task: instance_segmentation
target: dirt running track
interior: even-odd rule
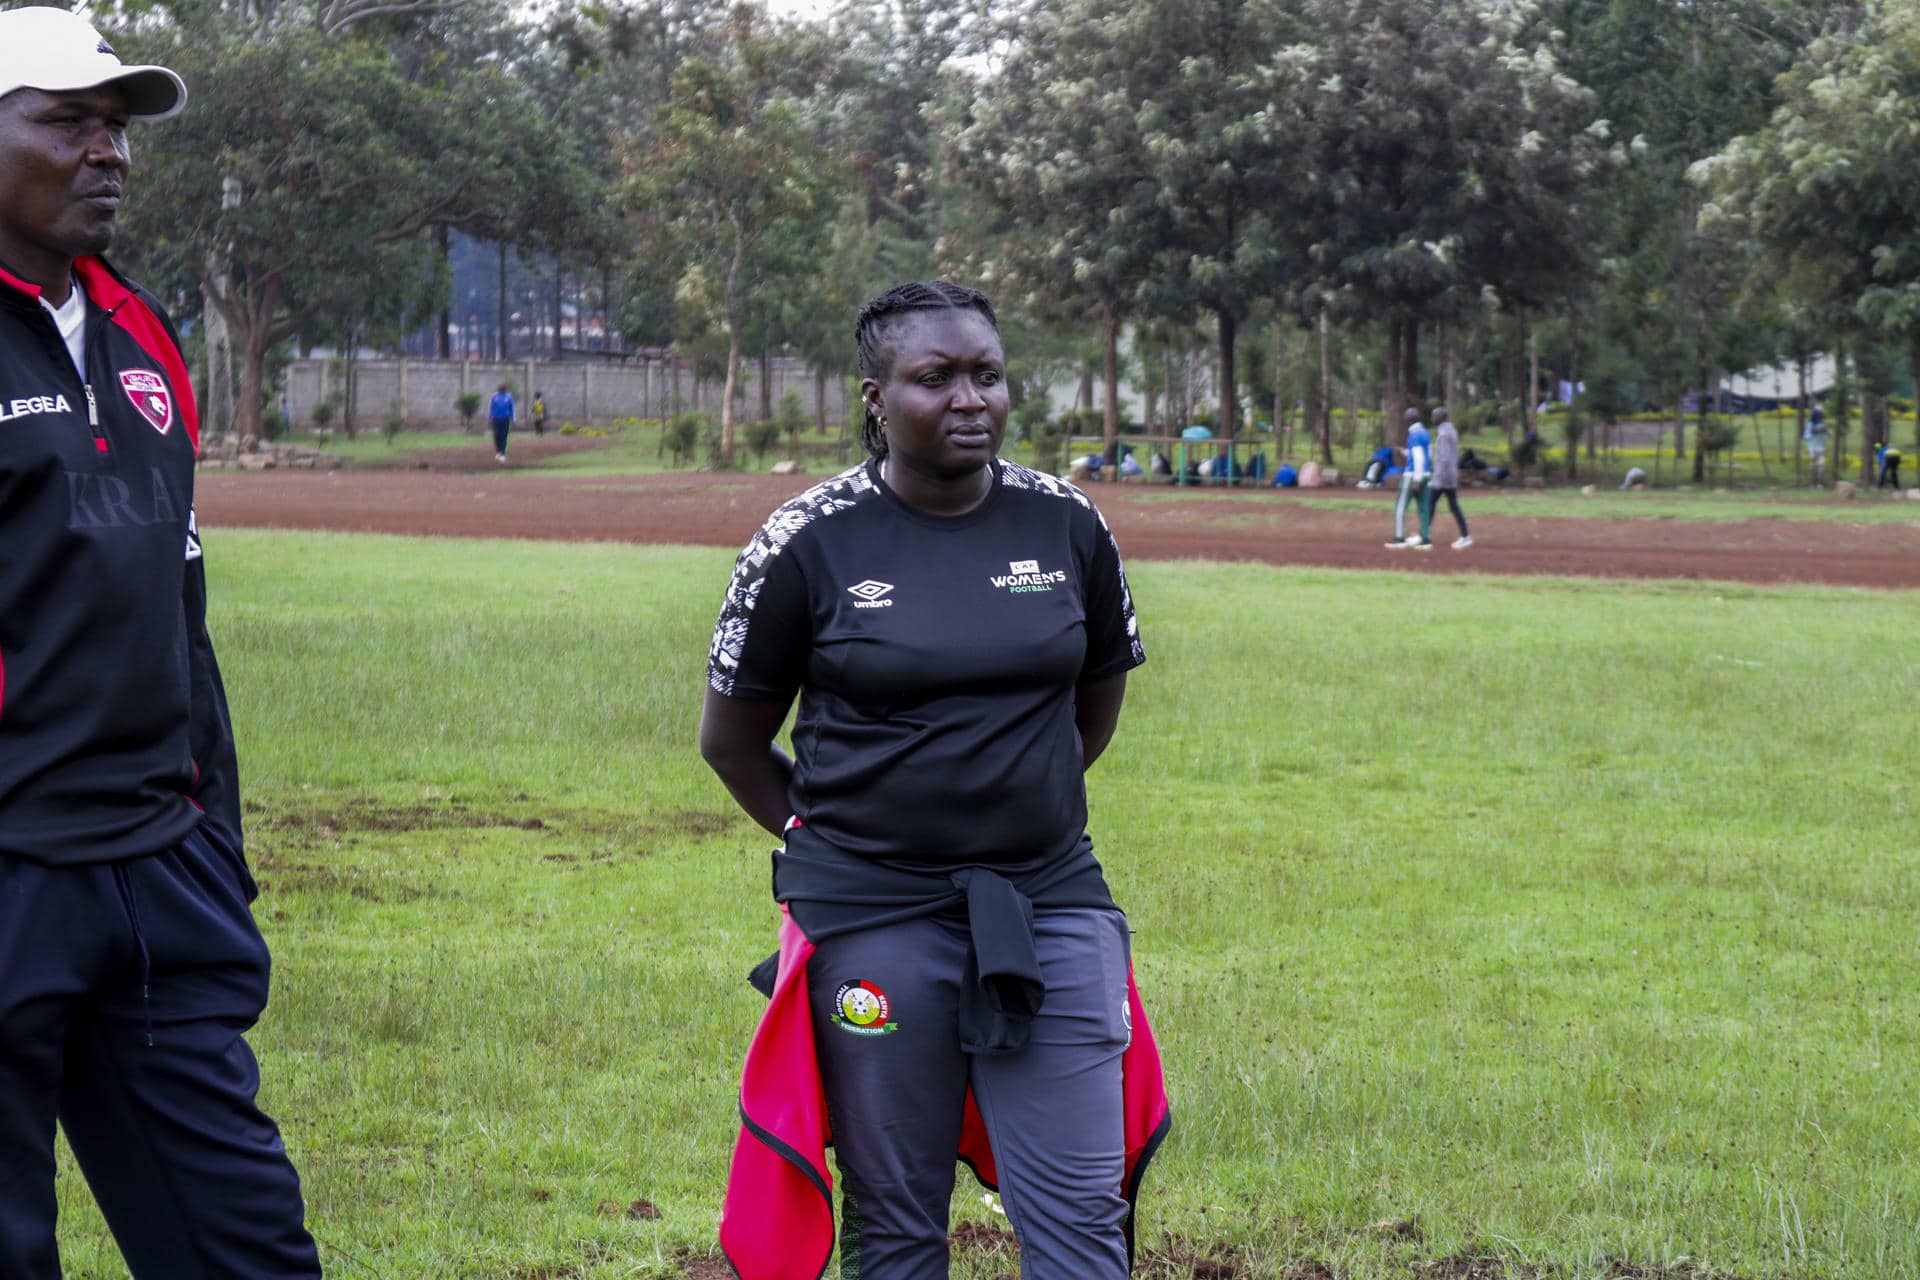
[[[1390,496],[1383,493],[1374,512],[1312,509],[1287,492],[1196,493],[1192,498],[1100,484],[1092,490],[1129,559],[1205,559],[1430,573],[1544,574],[1628,578],[1690,578],[1766,583],[1822,583],[1884,588],[1920,588],[1920,523],[1861,525],[1767,519],[1717,523],[1648,519],[1589,520],[1522,516],[1528,495],[1469,492],[1463,500],[1477,545],[1461,553],[1448,549],[1454,526],[1444,514],[1434,521],[1439,544],[1432,551],[1388,550]],[[202,526],[358,531],[397,534],[742,546],[773,507],[819,478],[697,474],[565,478],[498,469],[437,461],[433,470],[202,472],[197,481],[197,506]]]

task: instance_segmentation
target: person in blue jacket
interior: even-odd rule
[[[508,385],[503,383],[491,399],[489,406],[489,414],[498,463],[505,463],[508,436],[515,417],[515,402]]]
[[[1431,549],[1429,530],[1430,510],[1422,495],[1432,474],[1431,439],[1429,431],[1420,420],[1420,410],[1410,407],[1406,412],[1408,427],[1406,450],[1406,464],[1394,510],[1394,537],[1385,544],[1389,549]],[[1410,503],[1415,507],[1420,526],[1418,534],[1408,535],[1405,531],[1405,515]]]
[[[1382,487],[1395,462],[1395,449],[1390,445],[1384,445],[1372,454],[1361,478],[1356,484],[1356,488],[1369,489]]]
[[[1890,487],[1897,490],[1901,487],[1899,474],[1902,457],[1900,450],[1889,442],[1882,441],[1876,448],[1876,458],[1879,468],[1876,487]]]
[[[1809,419],[1803,431],[1803,441],[1808,457],[1810,483],[1818,484],[1822,482],[1826,456],[1828,432],[1821,406],[1816,405],[1812,409]]]

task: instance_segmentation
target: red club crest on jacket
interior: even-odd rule
[[[135,369],[122,371],[119,376],[122,387],[132,404],[149,424],[163,436],[168,432],[173,422],[173,412],[171,392],[163,378],[156,372]]]

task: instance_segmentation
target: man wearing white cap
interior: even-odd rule
[[[0,1278],[57,1280],[54,1127],[65,1132],[135,1280],[304,1280],[321,1275],[296,1176],[273,1122],[255,1106],[258,1066],[243,1037],[266,1005],[269,957],[248,906],[256,890],[243,856],[237,768],[225,698],[205,623],[205,578],[192,504],[199,420],[176,334],[155,301],[105,263],[130,170],[127,122],[175,115],[187,100],[181,78],[165,68],[126,65],[86,21],[58,9],[0,11],[0,758]]]

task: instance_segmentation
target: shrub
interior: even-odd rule
[[[310,410],[311,419],[317,431],[324,433],[330,429],[330,425],[339,407],[338,403],[332,396],[316,402]]]
[[[1019,406],[1012,410],[1011,417],[1014,439],[1019,440],[1031,440],[1035,427],[1044,425],[1048,417],[1050,408],[1048,400],[1044,395],[1033,395],[1025,399]]]
[[[1057,470],[1060,463],[1062,452],[1073,430],[1074,417],[1071,413],[1056,419],[1043,419],[1030,428],[1029,437],[1033,450],[1036,468],[1044,471]]]
[[[704,421],[699,412],[685,411],[669,417],[662,431],[662,448],[672,455],[674,466],[681,466],[690,461],[700,440]]]
[[[482,392],[469,390],[459,393],[454,402],[463,422],[463,430],[472,431],[473,421],[484,401]]]
[[[1539,461],[1540,453],[1540,446],[1537,438],[1522,437],[1513,444],[1509,450],[1509,465],[1518,474],[1524,476],[1527,470]]]
[[[723,449],[723,433],[720,425],[716,422],[708,424],[702,438],[702,445],[706,467],[713,471],[725,471],[731,469]]]
[[[763,463],[765,453],[777,445],[785,429],[782,422],[777,418],[758,421],[750,424],[746,427],[746,443],[755,456],[756,464]]]
[[[1735,420],[1725,418],[1707,417],[1698,425],[1698,444],[1705,452],[1716,455],[1737,445],[1741,436],[1741,425]]]
[[[808,416],[804,402],[798,390],[790,388],[780,399],[775,420],[780,431],[788,435],[792,449],[797,456],[800,447],[801,437],[808,423]]]

